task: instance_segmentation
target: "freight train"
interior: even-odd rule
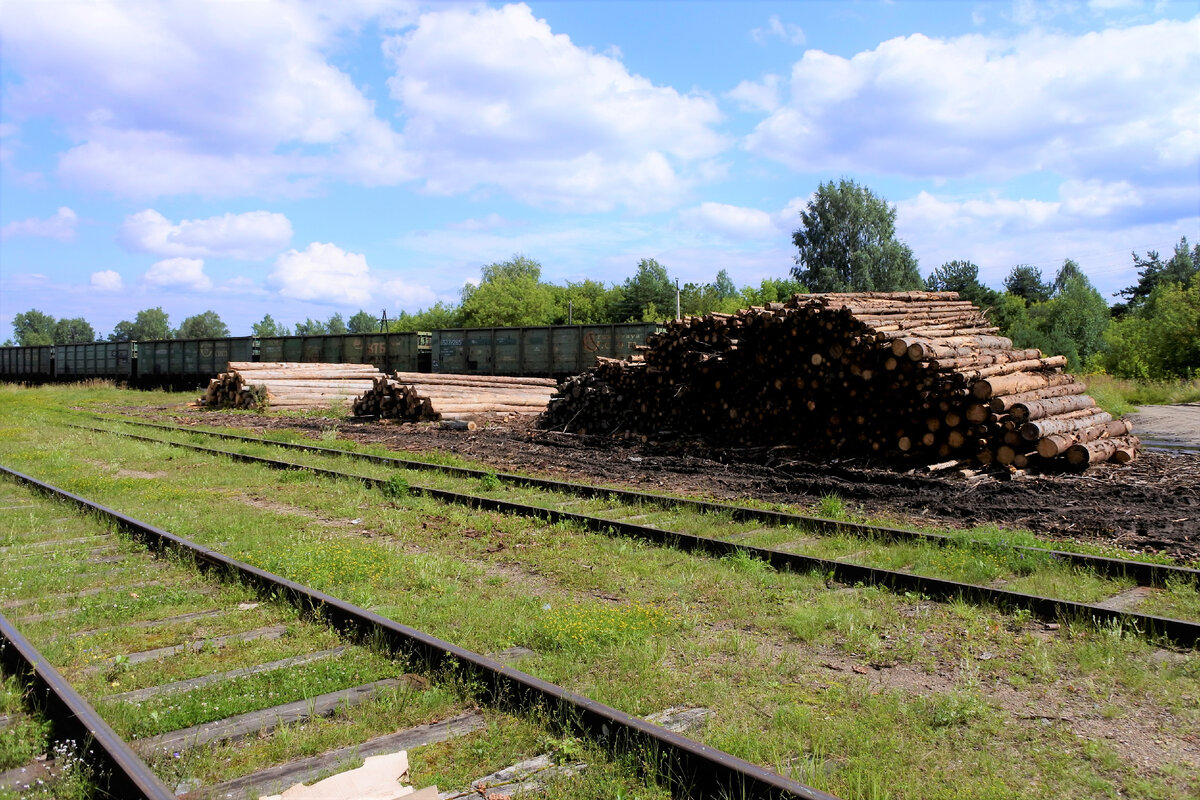
[[[460,374],[559,377],[577,374],[594,365],[598,357],[626,358],[662,327],[654,323],[623,323],[619,324],[444,329],[422,332],[182,339],[0,348],[0,381],[35,383],[107,379],[142,388],[161,387],[183,389],[206,384],[209,379],[227,370],[230,361],[356,363],[372,363],[383,371],[424,372]]]

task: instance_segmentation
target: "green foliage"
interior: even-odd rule
[[[1187,285],[1171,282],[1159,282],[1144,301],[1134,306],[1130,313],[1115,321],[1105,333],[1106,351],[1099,360],[1101,366],[1109,372],[1120,377],[1158,381],[1200,376],[1200,273],[1192,275]]]
[[[636,273],[625,281],[618,297],[614,297],[613,320],[621,322],[628,321],[654,321],[662,318],[662,313],[673,317],[675,305],[675,287],[669,276],[666,268],[653,259],[641,259],[639,263]]]
[[[176,338],[184,339],[228,337],[230,333],[228,328],[215,311],[209,310],[185,319],[176,333]]]
[[[1187,285],[1194,275],[1200,274],[1200,243],[1189,249],[1187,240],[1184,236],[1175,247],[1171,259],[1164,264],[1157,251],[1148,251],[1144,259],[1133,252],[1134,265],[1139,269],[1139,279],[1136,285],[1120,290],[1117,294],[1126,299],[1126,303],[1114,308],[1114,314],[1121,317],[1127,309],[1133,310],[1145,303],[1159,285],[1173,283]]]
[[[996,305],[1000,295],[994,290],[981,284],[978,279],[979,267],[970,261],[955,260],[941,264],[925,280],[926,288],[932,291],[956,291],[962,299],[969,300],[984,309]]]
[[[553,319],[555,309],[553,293],[550,286],[541,282],[541,264],[518,254],[508,261],[491,264],[482,268],[480,285],[464,287],[462,304],[460,310],[463,325],[469,327],[546,325]]]
[[[773,302],[785,302],[798,293],[808,293],[808,288],[802,283],[790,278],[775,279],[765,277],[757,288],[748,286],[744,287],[740,290],[739,307],[760,306]]]
[[[488,472],[481,476],[479,480],[482,490],[487,491],[494,491],[500,488],[502,484],[496,473],[492,472]]]
[[[261,321],[252,325],[252,332],[254,336],[265,337],[286,336],[291,335],[291,331],[287,326],[278,324],[270,314],[266,314]]]
[[[325,323],[307,317],[306,320],[295,324],[295,335],[309,336],[314,335],[323,335],[329,332]]]
[[[818,292],[869,291],[891,291],[921,288],[922,284],[916,259],[907,245],[895,238],[895,208],[866,188],[851,180],[842,179],[835,185],[832,181],[822,184],[801,214],[801,227],[793,232],[793,242],[799,250],[792,273],[795,278]]]
[[[358,334],[372,333],[379,331],[379,320],[364,310],[360,310],[349,319],[347,323],[347,329],[349,333]]]
[[[385,496],[395,499],[405,498],[409,495],[411,488],[407,480],[401,476],[397,475],[393,475],[387,481],[381,489]]]
[[[16,314],[12,323],[15,337],[19,346],[42,346],[54,344],[55,327],[56,323],[55,318],[35,309],[29,311]]]
[[[96,334],[91,324],[82,318],[71,318],[69,319],[61,319],[55,324],[54,335],[54,344],[65,344],[88,343],[96,341]]]
[[[464,324],[461,309],[449,305],[439,300],[435,305],[427,309],[414,313],[401,312],[396,318],[388,321],[388,331],[398,332],[409,331],[429,331],[440,328],[449,328],[460,327]]]
[[[1062,290],[1049,300],[1034,305],[1029,311],[1043,337],[1038,345],[1045,353],[1062,354],[1068,357],[1069,369],[1077,370],[1102,348],[1103,334],[1109,323],[1110,311],[1104,299],[1080,271],[1066,276]]]
[[[121,321],[115,326],[113,332],[109,336],[109,341],[142,341],[163,340],[173,338],[168,316],[161,307],[138,311],[134,321]]]
[[[326,324],[328,333],[336,335],[344,334],[348,332],[347,327],[340,312],[332,315]]]
[[[1050,298],[1053,287],[1043,281],[1040,269],[1034,266],[1026,264],[1021,264],[1014,267],[1004,281],[1004,285],[1007,292],[1023,299],[1027,305],[1048,300]]]
[[[714,282],[702,284],[690,283],[684,285],[680,291],[680,308],[682,316],[699,316],[714,312],[725,313],[733,313],[745,306],[742,295],[735,287],[726,270],[721,269],[718,273]]]
[[[589,279],[580,282],[569,282],[563,287],[550,285],[554,308],[551,324],[597,324],[610,322],[609,314],[613,291],[607,288],[600,282]]]

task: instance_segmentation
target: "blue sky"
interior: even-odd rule
[[[240,335],[267,312],[283,323],[341,313],[417,310],[440,300],[453,302],[484,265],[521,253],[542,262],[545,279],[623,281],[641,258],[655,258],[683,281],[708,281],[725,268],[739,286],[788,274],[799,211],[820,182],[849,176],[897,206],[897,228],[927,274],[947,259],[970,259],[993,287],[1018,263],[1032,263],[1050,278],[1065,257],[1074,258],[1105,295],[1135,281],[1130,251],[1169,253],[1180,237],[1200,238],[1200,4],[1157,2],[646,2],[416,3],[376,0],[323,3],[265,2],[89,3],[0,1],[0,340],[8,335],[13,315],[33,307],[60,318],[84,316],[103,334],[144,307],[163,306],[174,323],[212,308]]]

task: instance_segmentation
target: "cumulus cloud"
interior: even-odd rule
[[[779,232],[775,221],[770,213],[762,210],[713,202],[705,202],[698,206],[680,212],[680,219],[685,225],[702,231],[719,235],[726,239],[739,240],[756,240],[776,237]]]
[[[494,186],[527,203],[581,210],[605,210],[621,204],[638,209],[660,208],[675,202],[694,180],[693,165],[719,153],[728,143],[712,128],[722,117],[711,97],[678,92],[631,73],[615,57],[580,48],[521,4],[494,8],[455,8],[423,14],[415,29],[387,40],[385,50],[396,72],[389,82],[392,96],[404,105],[406,145],[421,153],[426,188],[441,195]]]
[[[164,288],[175,288],[199,291],[206,291],[212,287],[212,281],[203,271],[204,263],[202,259],[176,257],[155,262],[143,277],[147,283]]]
[[[350,304],[364,304],[371,299],[371,278],[365,255],[347,252],[333,244],[313,242],[304,251],[290,250],[278,257],[270,279],[281,295],[295,299]]]
[[[176,225],[152,208],[127,216],[120,230],[120,240],[129,250],[163,256],[208,257],[259,260],[276,254],[289,244],[293,233],[290,221],[283,214],[261,211],[233,214],[194,220],[182,220]]]
[[[766,44],[771,38],[778,38],[792,45],[800,45],[807,41],[803,30],[800,26],[789,23],[784,23],[778,15],[770,15],[767,26],[760,28],[756,28],[751,31],[751,38],[759,44]]]
[[[138,196],[183,193],[233,195],[272,191],[292,193],[309,191],[313,182],[330,176],[369,183],[394,182],[410,178],[411,159],[404,154],[400,135],[376,115],[372,101],[326,57],[341,33],[379,15],[377,3],[300,4],[270,0],[254,3],[18,3],[6,5],[6,24],[0,32],[7,63],[20,77],[6,98],[6,112],[20,116],[46,115],[60,120],[75,145],[60,158],[61,176],[90,187]],[[384,24],[403,24],[398,2]]]
[[[93,289],[102,292],[114,292],[121,291],[124,287],[122,278],[120,274],[112,270],[105,270],[91,273],[90,280],[90,284]]]
[[[976,36],[940,39],[919,34],[893,39],[849,58],[809,49],[793,67],[788,83],[789,96],[745,141],[750,150],[801,171],[864,171],[924,178],[949,178],[974,175],[1007,177],[1051,169],[1067,178],[1118,181],[1136,174],[1193,182],[1200,159],[1200,95],[1193,89],[1200,81],[1200,18],[1069,35],[1037,30],[1011,38]]]
[[[33,218],[11,222],[3,226],[0,230],[0,239],[24,236],[33,237],[50,238],[62,241],[72,241],[75,235],[78,218],[73,210],[65,206],[59,208],[54,216],[45,219]]]
[[[769,113],[776,111],[780,105],[780,86],[781,80],[778,75],[768,74],[760,82],[750,81],[742,81],[734,89],[727,92],[724,96],[735,101],[743,111],[757,111]]]

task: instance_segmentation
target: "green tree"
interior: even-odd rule
[[[113,332],[109,336],[109,341],[144,341],[163,340],[172,338],[172,334],[168,316],[161,307],[150,308],[138,312],[134,321],[121,321],[115,326]]]
[[[482,268],[480,285],[464,289],[461,311],[464,324],[469,327],[548,325],[554,315],[554,298],[551,288],[540,281],[541,267],[539,263],[518,254],[509,261],[492,264]]]
[[[1039,346],[1045,353],[1067,355],[1071,370],[1078,370],[1102,348],[1104,330],[1109,324],[1110,310],[1103,298],[1080,270],[1065,276],[1062,289],[1049,300],[1031,307],[1030,313],[1043,337]]]
[[[297,322],[294,327],[296,335],[304,335],[308,336],[315,335],[324,335],[329,332],[325,323],[309,318],[302,322]]]
[[[361,334],[377,332],[379,329],[379,320],[364,310],[360,310],[348,320],[347,328],[350,333]]]
[[[348,332],[346,324],[340,312],[332,315],[326,324],[326,328],[329,334],[344,334]]]
[[[1125,299],[1125,302],[1114,307],[1114,315],[1120,316],[1128,309],[1134,309],[1146,301],[1160,284],[1173,283],[1187,286],[1192,276],[1200,273],[1200,243],[1189,249],[1187,240],[1184,236],[1175,247],[1171,258],[1164,264],[1157,251],[1148,251],[1144,258],[1138,256],[1136,252],[1132,254],[1134,265],[1139,271],[1139,278],[1136,284],[1121,290],[1117,294]]]
[[[739,294],[735,285],[725,269],[720,269],[713,284],[716,295],[722,301],[735,297]]]
[[[552,317],[552,324],[599,324],[613,321],[609,315],[611,306],[610,299],[612,291],[599,282],[589,279],[578,282],[569,282],[563,287],[551,286],[554,309]]]
[[[613,298],[614,303],[613,316],[616,321],[644,321],[648,312],[656,319],[665,314],[672,316],[675,308],[675,287],[670,279],[666,268],[653,259],[641,259],[639,263],[636,273],[624,282],[619,293],[614,293]]]
[[[55,325],[54,336],[54,344],[65,344],[90,343],[97,340],[96,333],[92,325],[82,318],[59,319]]]
[[[801,214],[801,227],[793,231],[793,241],[798,250],[792,275],[815,292],[890,291],[922,288],[917,262],[909,247],[895,237],[895,208],[866,188],[851,180],[842,179],[837,183],[822,183]]]
[[[764,278],[758,287],[743,287],[740,291],[739,307],[760,306],[774,302],[785,302],[791,299],[795,294],[808,292],[807,287],[798,281],[788,278],[777,279],[773,278]]]
[[[259,337],[269,337],[286,336],[291,335],[290,329],[286,326],[278,324],[268,312],[261,321],[252,325],[252,335]]]
[[[1014,267],[1005,279],[1004,284],[1006,291],[1011,294],[1022,298],[1027,305],[1035,303],[1044,302],[1050,298],[1053,287],[1043,282],[1041,270],[1036,267],[1026,264],[1021,264]]]
[[[979,268],[972,261],[954,260],[942,264],[925,279],[926,288],[932,291],[956,291],[962,299],[968,300],[982,308],[992,307],[999,301],[999,293],[981,284],[978,279]]]
[[[1064,262],[1056,274],[1052,287],[1052,293],[1059,294],[1063,292],[1071,278],[1084,275],[1078,263],[1072,259],[1064,259]]]
[[[1101,366],[1117,376],[1143,380],[1193,379],[1200,376],[1200,270],[1192,275],[1186,284],[1178,282],[1158,282],[1148,296],[1126,315],[1114,321],[1105,332],[1106,348],[1100,359]]]
[[[184,339],[209,338],[219,338],[228,337],[230,333],[228,328],[215,311],[209,310],[199,314],[186,318],[176,333],[175,338]]]
[[[414,313],[401,312],[395,319],[389,320],[388,331],[404,332],[409,331],[430,331],[442,328],[455,328],[463,326],[461,310],[439,300],[434,306]]]
[[[19,313],[14,316],[12,324],[18,346],[44,346],[54,344],[56,319],[34,308],[26,312]]]

